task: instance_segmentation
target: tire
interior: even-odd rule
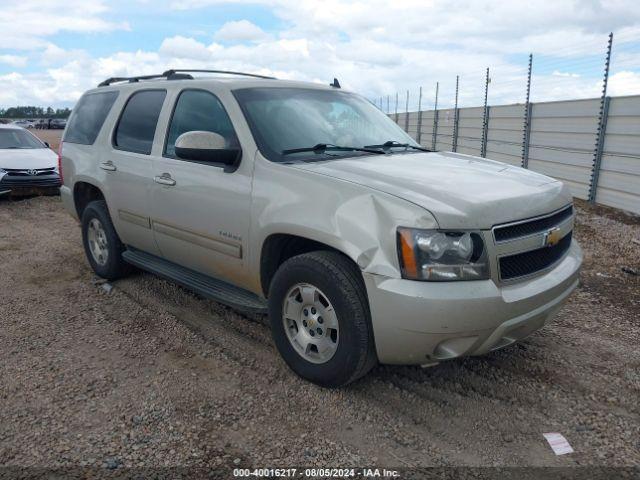
[[[274,276],[269,289],[269,315],[273,339],[281,355],[287,364],[296,374],[322,387],[335,388],[343,386],[365,375],[377,362],[366,290],[360,271],[349,259],[340,253],[328,251],[317,251],[293,257],[282,264]],[[308,300],[311,292],[316,292],[314,297],[319,299],[318,303],[306,302],[302,297],[303,292]],[[291,319],[282,316],[286,305],[290,307],[288,311],[295,312]],[[320,342],[317,346],[304,347],[305,341]],[[310,338],[307,334],[314,330],[321,332]],[[337,321],[337,329],[331,329],[329,324]],[[299,344],[297,340],[304,334],[305,338]],[[317,309],[303,307],[316,304]],[[324,320],[321,314],[331,319]],[[311,312],[318,317],[311,318]],[[329,314],[332,309],[336,315]]]
[[[122,253],[126,249],[116,232],[109,214],[106,202],[102,200],[96,200],[89,203],[84,209],[81,220],[83,245],[89,264],[97,275],[111,281],[124,277],[131,272],[132,267],[122,259]],[[96,225],[101,225],[103,234],[96,238]],[[97,250],[106,252],[100,257],[95,254]]]

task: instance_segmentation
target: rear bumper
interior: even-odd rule
[[[381,363],[394,364],[425,364],[467,355],[479,355],[508,345],[524,338],[540,328],[555,314],[578,284],[579,271],[582,261],[582,252],[577,242],[573,241],[567,255],[555,268],[537,277],[508,285],[497,286],[494,280],[462,282],[420,282],[384,277],[365,273],[364,277],[370,304],[377,354]]]
[[[77,220],[79,220],[73,196],[72,190],[66,185],[62,185],[60,188],[60,194],[63,205],[65,208],[65,210]]]

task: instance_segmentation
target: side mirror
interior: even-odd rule
[[[49,143],[48,142],[44,142],[44,144],[47,148],[51,148]]]
[[[225,139],[217,133],[204,131],[191,131],[182,134],[177,139],[175,143],[175,153],[177,157],[182,159],[202,162],[219,163],[226,165],[235,165],[239,159],[241,152],[240,148],[229,148]]]

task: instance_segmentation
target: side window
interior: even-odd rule
[[[73,110],[73,114],[67,127],[63,141],[65,142],[89,145],[94,143],[100,130],[118,95],[118,91],[107,91],[109,92],[94,93],[88,94],[82,97]]]
[[[164,90],[147,90],[134,93],[129,99],[125,106],[115,132],[114,141],[114,146],[119,149],[149,155],[151,151],[157,123],[166,94]]]
[[[173,115],[169,127],[165,148],[165,156],[175,158],[175,141],[181,134],[191,131],[207,131],[217,133],[224,137],[227,143],[227,147],[235,147],[239,145],[231,122],[221,102],[212,93],[200,90],[185,90],[180,95],[176,103]]]

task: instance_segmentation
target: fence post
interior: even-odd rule
[[[387,107],[386,110],[386,114],[389,115],[390,113],[390,99],[389,95],[387,95],[386,100]]]
[[[399,105],[399,96],[398,92],[396,92],[395,101],[395,120],[396,124],[399,124],[398,103]]]
[[[484,101],[483,122],[482,142],[481,147],[481,157],[486,157],[487,144],[487,140],[489,116],[489,109],[487,105],[488,97],[489,74],[489,69],[488,66],[486,70],[485,89]]]
[[[527,84],[523,131],[522,156],[522,161],[521,166],[528,169],[529,150],[531,126],[531,122],[532,106],[530,102],[530,95],[532,72],[532,54],[529,55],[528,71]]]
[[[405,122],[405,126],[404,130],[408,133],[409,119],[409,90],[407,90],[406,99],[406,111]]]
[[[418,111],[418,118],[417,129],[416,140],[418,144],[421,144],[421,141],[422,113],[421,103],[422,99],[422,87],[420,86],[419,90]]]
[[[531,133],[532,113],[533,103],[527,102],[525,109],[525,121],[524,128],[523,139],[522,168],[528,169],[530,138]]]
[[[588,199],[591,204],[595,202],[599,177],[606,130],[610,98],[606,96],[612,48],[613,33],[611,32],[609,35],[606,58],[600,109],[599,112],[598,125],[592,170]]]
[[[456,78],[455,102],[454,113],[454,124],[452,140],[452,151],[455,152],[457,151],[458,132],[459,114],[458,104],[459,82],[459,75],[457,75]]]
[[[437,134],[438,126],[438,102],[439,86],[439,82],[437,82],[436,85],[435,103],[434,110],[433,126],[432,137],[432,151],[436,151]]]

